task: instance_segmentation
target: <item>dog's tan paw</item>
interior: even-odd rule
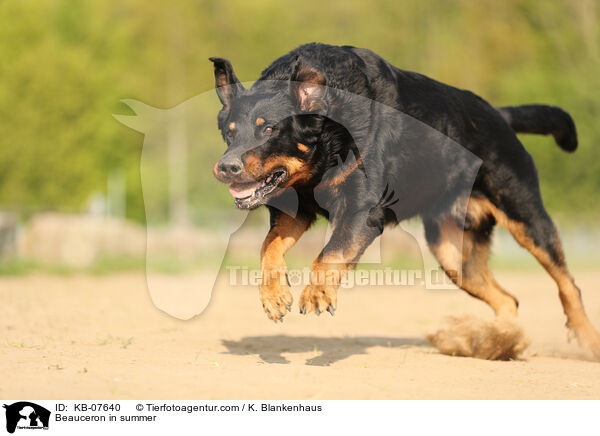
[[[314,312],[318,315],[322,312],[329,311],[332,316],[334,315],[337,304],[337,291],[333,286],[323,285],[310,285],[305,288],[300,297],[299,303],[300,313],[304,314]]]
[[[282,321],[282,319],[287,313],[291,311],[291,306],[293,301],[293,297],[287,286],[274,281],[267,285],[261,285],[260,290],[260,298],[263,307],[269,319],[276,321]]]

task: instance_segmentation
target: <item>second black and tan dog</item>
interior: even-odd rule
[[[497,284],[487,267],[491,233],[497,223],[505,227],[543,266],[557,284],[569,328],[574,330],[583,348],[600,358],[600,339],[584,310],[579,290],[568,271],[557,231],[543,204],[534,162],[515,134],[521,132],[551,134],[561,148],[572,153],[578,146],[573,119],[559,107],[540,105],[495,108],[471,92],[454,88],[416,73],[400,70],[369,50],[312,43],[300,47],[274,61],[249,90],[242,86],[226,58],[212,58],[218,95],[223,105],[217,121],[228,148],[214,168],[215,177],[227,184],[238,208],[252,209],[265,204],[271,212],[271,227],[261,250],[263,278],[259,296],[269,319],[280,320],[291,308],[292,296],[285,282],[285,255],[320,214],[329,219],[333,229],[331,238],[313,263],[313,280],[302,292],[299,303],[300,313],[329,311],[332,315],[337,305],[337,289],[341,273],[353,267],[369,244],[382,233],[385,226],[417,215],[423,219],[428,245],[447,274],[465,291],[489,304],[497,314],[517,315],[517,300]],[[293,188],[299,198],[297,212],[288,215],[271,204],[286,188]],[[441,135],[415,134],[406,118],[416,121]],[[449,138],[469,152],[460,154],[440,137]],[[359,109],[349,101],[348,95],[360,96],[366,103]],[[406,116],[396,119],[389,114],[388,108]],[[314,198],[328,198],[327,207]],[[276,87],[270,83],[287,83]]]

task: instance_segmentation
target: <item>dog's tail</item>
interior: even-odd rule
[[[516,133],[551,134],[560,148],[566,151],[571,152],[575,151],[578,145],[577,134],[574,121],[568,113],[559,107],[548,105],[524,105],[520,106],[509,106],[497,108],[499,112]]]

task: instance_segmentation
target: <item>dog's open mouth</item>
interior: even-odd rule
[[[241,209],[251,209],[260,205],[272,194],[274,193],[281,184],[287,180],[288,174],[286,168],[278,168],[265,178],[260,181],[253,182],[239,183],[234,182],[230,184],[229,189],[230,193],[234,197],[236,206]]]

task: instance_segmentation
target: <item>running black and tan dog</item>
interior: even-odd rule
[[[264,204],[270,209],[271,227],[260,252],[263,278],[259,296],[269,319],[280,320],[291,308],[292,296],[285,282],[285,254],[321,214],[331,222],[333,235],[313,264],[313,281],[302,292],[299,303],[300,313],[335,311],[340,274],[353,267],[369,244],[382,233],[384,226],[418,215],[423,219],[428,246],[450,278],[468,293],[488,303],[498,315],[517,315],[517,300],[497,284],[487,267],[491,233],[497,222],[508,229],[520,245],[530,251],[557,283],[568,327],[575,332],[583,348],[600,358],[600,338],[585,313],[579,291],[568,271],[557,231],[542,202],[535,164],[515,133],[551,134],[562,149],[572,153],[578,146],[573,119],[559,107],[536,105],[495,108],[471,92],[454,88],[416,73],[400,70],[369,50],[312,43],[300,47],[274,61],[249,90],[242,87],[227,59],[213,57],[217,93],[223,105],[217,121],[228,148],[213,168],[217,179],[227,184],[238,209],[252,209]],[[288,215],[272,204],[287,188],[293,188],[298,198],[297,210]],[[350,96],[359,96],[360,104],[353,103]],[[420,125],[439,134],[424,133]],[[464,152],[447,144],[460,144]],[[327,199],[327,207],[315,198]],[[392,111],[403,115],[395,118]]]

